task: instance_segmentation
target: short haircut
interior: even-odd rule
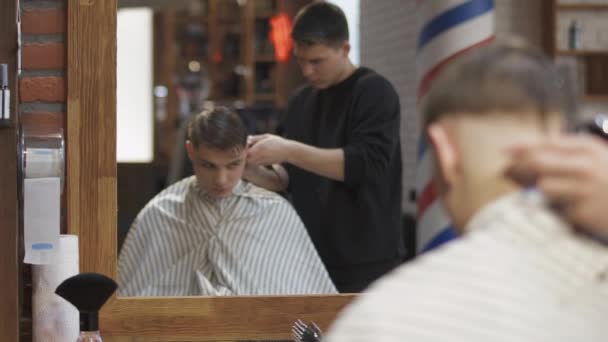
[[[308,5],[304,7],[297,13],[291,35],[296,44],[307,45],[324,44],[332,46],[338,46],[349,39],[349,34],[347,20],[342,10],[336,5],[324,2],[316,2]]]
[[[498,41],[470,52],[461,57],[446,67],[434,83],[422,107],[423,123],[425,127],[445,116],[458,113],[481,114],[493,112],[520,113],[531,111],[539,114],[540,122],[545,122],[549,112],[562,112],[562,101],[558,73],[552,62],[539,51],[517,39],[510,39],[505,41]]]
[[[246,146],[247,136],[247,131],[239,115],[225,107],[214,107],[216,108],[205,110],[198,114],[190,121],[187,132],[187,137],[196,149],[202,145],[221,150],[228,150],[236,148],[241,149]]]

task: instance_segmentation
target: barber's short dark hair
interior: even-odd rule
[[[447,66],[433,84],[425,100],[422,111],[423,121],[425,127],[442,117],[459,113],[480,114],[501,111],[507,113],[516,113],[533,112],[538,114],[543,123],[550,112],[562,112],[562,104],[558,73],[552,62],[541,52],[518,39],[511,38],[506,40],[497,41],[468,53]]]
[[[190,121],[187,132],[187,137],[196,148],[202,145],[221,150],[227,150],[235,148],[245,148],[247,139],[247,131],[239,115],[233,111],[225,107],[217,107],[204,111],[198,114]]]
[[[347,21],[343,12],[338,6],[325,2],[316,2],[308,5],[304,7],[297,13],[291,35],[296,44],[307,45],[324,44],[334,46],[341,44],[349,39],[349,33]]]

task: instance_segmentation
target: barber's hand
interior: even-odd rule
[[[243,173],[242,178],[245,180],[250,181],[250,182],[254,180],[256,175],[258,171],[259,166],[253,165],[247,160],[246,163]]]
[[[523,145],[515,146],[511,151],[513,164],[506,173],[514,180],[524,185],[534,185],[543,192],[546,197],[559,208],[564,216],[572,223],[578,227],[603,236],[608,236],[608,144],[598,138],[590,136],[576,135],[578,136],[566,136],[557,141],[533,145]]]
[[[264,134],[262,135],[248,136],[248,147],[247,164],[253,167],[261,165],[269,165],[286,162],[289,151],[289,140],[283,138],[272,134]]]

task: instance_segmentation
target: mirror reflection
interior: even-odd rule
[[[308,6],[312,1],[259,0],[239,1],[203,0],[173,1],[135,0],[118,2],[118,118],[119,294],[125,296],[238,295],[285,295],[356,292],[403,261],[404,251],[401,230],[401,155],[399,139],[399,101],[389,82],[371,69],[357,67],[348,56],[351,48],[346,17],[340,8],[329,4]],[[294,21],[294,15],[303,7],[307,8]],[[308,86],[295,91],[305,80]]]
[[[222,190],[243,194],[233,201],[214,199],[213,188],[198,187],[194,174],[196,169],[233,173],[232,179],[237,179],[245,164],[240,140],[227,150],[192,146],[198,164],[193,167],[185,147],[188,122],[205,108],[222,107],[239,116],[245,128],[245,135],[275,132],[280,115],[284,111],[289,94],[303,82],[294,59],[278,60],[273,42],[270,38],[271,20],[281,14],[291,16],[308,1],[129,0],[119,1],[117,29],[118,57],[117,67],[118,151],[118,249],[123,252],[119,267],[129,273],[129,285],[120,291],[121,295],[194,295],[335,293],[334,288],[299,218],[288,202],[276,194],[252,192],[250,183],[239,182],[222,185]],[[168,214],[166,204],[175,209],[195,212],[194,220],[181,227],[179,214],[157,217],[159,213]],[[140,246],[155,240],[161,233],[190,228],[185,242],[182,235],[162,236],[167,244]],[[184,189],[198,191],[181,193],[184,202],[167,202],[166,198]],[[149,237],[141,225],[158,226],[164,229]],[[183,271],[188,263],[198,263],[196,274],[184,275]],[[319,282],[313,284],[301,279],[319,273]],[[124,249],[124,241],[131,230],[133,247]],[[202,201],[190,201],[191,196],[202,196]],[[233,148],[240,149],[241,156],[233,155]],[[276,276],[260,278],[259,274],[272,274]],[[265,281],[262,285],[252,286],[261,279]],[[207,129],[219,134],[211,124]],[[287,270],[300,272],[287,276]],[[164,281],[152,281],[160,276]]]

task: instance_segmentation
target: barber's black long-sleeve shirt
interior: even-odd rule
[[[402,172],[400,141],[400,108],[398,96],[390,83],[384,78],[370,69],[361,67],[341,83],[320,91],[310,86],[300,88],[290,100],[284,125],[284,137],[321,148],[343,148],[345,157],[344,182],[330,180],[291,165],[286,165],[289,175],[293,205],[302,219],[321,257],[335,282],[337,276],[333,269],[360,271],[359,265],[395,260],[404,254],[401,223]],[[352,278],[367,278],[366,274],[358,274]]]

